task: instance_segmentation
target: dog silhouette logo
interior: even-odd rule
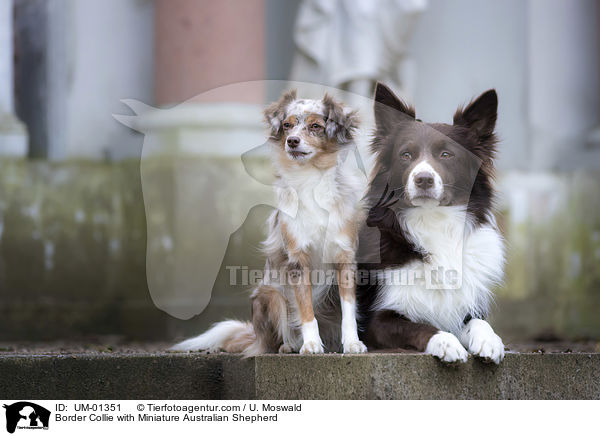
[[[2,405],[6,410],[6,428],[9,433],[14,433],[17,427],[20,429],[48,429],[49,421],[51,412],[45,408],[34,403],[22,401],[23,402],[17,402],[10,405]]]

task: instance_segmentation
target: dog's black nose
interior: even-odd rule
[[[296,148],[300,143],[300,138],[296,136],[291,136],[287,138],[287,145],[291,148]]]
[[[428,172],[422,172],[415,175],[415,185],[419,188],[424,189],[428,189],[432,187],[434,183],[434,178],[432,174]]]

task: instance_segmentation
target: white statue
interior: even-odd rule
[[[408,93],[402,72],[402,64],[406,57],[408,43],[419,14],[425,9],[427,0],[304,0],[300,5],[295,27],[294,37],[297,48],[292,67],[291,80],[305,81],[333,86],[364,96],[371,96],[375,81],[379,80],[391,85],[402,94]]]

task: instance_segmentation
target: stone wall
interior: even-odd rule
[[[500,179],[501,222],[507,239],[508,255],[505,286],[499,291],[498,308],[495,318],[505,332],[518,338],[534,334],[566,336],[573,339],[600,337],[600,224],[600,173],[596,171],[576,171],[565,173],[506,173]]]
[[[111,400],[116,399],[143,400],[156,399],[185,400],[247,399],[258,400],[351,400],[417,400],[465,400],[474,399],[483,400],[600,399],[600,353],[509,353],[501,365],[487,364],[471,357],[467,363],[448,367],[429,355],[406,353],[372,353],[361,355],[326,354],[322,355],[265,355],[244,359],[238,355],[220,354],[145,352],[121,352],[117,349],[113,352],[63,352],[58,355],[45,353],[0,352],[0,389],[6,399],[34,398],[42,400],[53,399]]]

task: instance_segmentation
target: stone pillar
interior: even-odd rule
[[[593,0],[566,2],[559,0],[531,0],[528,4],[528,73],[529,77],[528,104],[531,152],[528,157],[532,169],[537,170],[569,169],[581,165],[589,166],[592,162],[586,154],[585,145],[588,134],[598,122],[600,102],[599,65],[598,17],[597,2]]]
[[[232,251],[239,254],[238,259],[256,259],[255,253],[246,253],[238,239],[229,239],[257,204],[270,204],[272,189],[249,176],[241,156],[265,143],[266,133],[261,114],[264,105],[265,81],[264,0],[155,0],[155,101],[158,106],[174,106],[167,109],[152,110],[136,104],[131,108],[138,113],[134,126],[145,133],[141,164],[141,177],[147,217],[147,281],[151,297],[158,308],[179,319],[187,319],[204,311],[210,301],[210,312],[222,318],[234,306],[246,308],[248,303],[242,293],[232,293],[227,274],[220,275],[223,258]],[[256,157],[256,164],[264,173],[270,169],[267,158]],[[239,260],[234,265],[251,265],[250,260]],[[158,161],[162,167],[156,171]]]
[[[587,142],[588,148],[595,150],[600,150],[600,121],[599,119],[597,125],[593,128],[588,136]],[[600,32],[597,27],[596,31],[597,33],[596,37],[598,42],[598,64],[597,64],[599,73],[597,79],[600,84]],[[600,0],[596,0],[597,14],[597,22],[600,23]],[[599,109],[599,115],[600,113],[600,107]],[[600,87],[599,90],[600,93]]]
[[[13,78],[13,33],[12,29],[13,11],[13,4],[12,0],[4,0],[0,2],[0,156],[15,156],[22,157],[27,154],[27,133],[25,127],[17,118],[14,113]]]
[[[202,93],[220,86],[239,82],[265,79],[264,5],[262,0],[223,0],[219,1],[205,0],[156,0],[155,5],[155,96],[157,105],[180,103]],[[226,90],[211,97],[221,102],[228,101],[250,103],[263,103],[263,94],[259,88],[253,87],[254,91],[241,95],[230,95]]]

